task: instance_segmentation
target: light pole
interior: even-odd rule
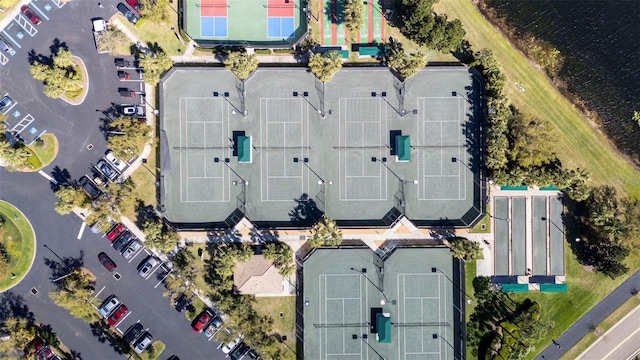
[[[510,218],[506,217],[508,218],[502,218],[494,216],[489,213],[488,212],[489,217],[493,218],[493,219],[505,221],[508,223],[510,222]]]
[[[365,274],[367,270],[366,268],[359,269],[353,268],[355,267],[351,267],[348,269],[359,273],[381,293],[384,299],[384,300],[381,301],[381,305],[385,305],[383,304],[388,303],[395,305],[397,301],[393,300],[389,300],[385,294],[382,288],[381,288],[371,281]]]
[[[241,101],[242,105],[242,110],[238,109],[229,99],[230,93],[228,92],[223,92],[221,93],[217,91],[213,91],[213,97],[220,97],[220,94],[234,110],[232,110],[232,114],[236,114],[239,113],[245,118],[245,120],[248,115],[248,111],[244,108],[244,101],[245,100]]]
[[[250,182],[246,180],[241,176],[229,165],[230,159],[228,158],[224,158],[223,160],[223,164],[234,174],[241,180],[242,187],[241,194],[242,195],[241,202],[241,211],[246,215],[246,189]],[[221,159],[217,157],[214,158],[214,163],[219,163]],[[237,181],[233,181],[233,185],[237,185]]]
[[[413,180],[407,180],[402,178],[396,173],[386,164],[388,158],[384,157],[380,159],[373,157],[371,159],[372,162],[378,162],[382,164],[385,168],[399,180],[400,184],[400,203],[401,211],[404,216],[405,212],[405,207],[406,207],[404,191],[404,185],[410,184],[417,185],[420,183],[417,179]]]
[[[292,95],[295,97],[301,97],[316,111],[318,115],[320,115],[323,119],[326,118],[326,114],[323,109],[320,109],[311,103],[308,98],[309,94],[307,91],[300,92],[296,91],[293,91]]]
[[[310,158],[302,158],[294,157],[293,160],[294,163],[299,163],[301,159],[304,166],[305,166],[319,179],[317,183],[322,186],[322,199],[324,210],[325,215],[326,213],[326,185],[333,185],[333,180],[330,180],[326,181],[312,168],[308,165],[309,159]]]
[[[378,355],[380,360],[384,360],[384,357],[379,353],[369,344],[367,340],[368,338],[368,334],[363,334],[360,336],[356,334],[352,334],[352,340],[355,340],[360,339],[373,351]]]
[[[554,221],[549,218],[545,217],[541,217],[541,220],[546,221],[552,224],[559,230],[564,234],[564,229],[558,226]]]
[[[383,91],[379,93],[375,92],[371,92],[371,96],[374,97],[379,97],[391,107],[396,113],[402,117],[407,116],[408,112],[405,108],[398,109],[394,106],[386,99],[386,95],[387,95],[386,91]]]
[[[443,272],[439,269],[435,267],[432,267],[431,270],[432,274],[437,272],[441,274],[446,278],[456,287],[457,287],[461,294],[462,293],[467,299],[466,301],[468,305],[473,303],[473,298],[472,298],[468,295],[466,293],[462,288],[451,279]]]

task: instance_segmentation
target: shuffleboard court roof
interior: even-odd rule
[[[244,216],[260,226],[281,227],[310,227],[323,213],[343,226],[389,226],[402,214],[418,226],[469,226],[482,212],[482,196],[479,152],[480,132],[483,110],[481,106],[481,80],[467,67],[439,67],[424,69],[402,83],[387,68],[344,68],[324,85],[304,68],[257,69],[248,80],[241,82],[229,71],[219,68],[174,68],[165,77],[160,85],[161,141],[162,152],[161,201],[167,219],[175,224],[195,224],[212,227],[233,225],[234,219]]]

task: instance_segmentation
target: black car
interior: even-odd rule
[[[231,360],[236,360],[240,359],[248,353],[250,349],[245,343],[242,343],[236,347],[228,356]]]
[[[93,200],[94,200],[99,197],[102,192],[96,186],[88,177],[84,176],[79,180],[79,184],[83,191]]]
[[[118,177],[118,173],[112,168],[108,165],[106,161],[102,160],[101,160],[97,163],[96,167],[109,181],[113,181]]]
[[[119,251],[125,247],[134,237],[132,233],[126,230],[123,234],[118,237],[116,241],[112,245],[115,250]]]
[[[186,294],[181,294],[175,301],[174,303],[176,311],[181,312],[185,311],[187,307],[191,304],[191,299],[186,296]]]
[[[121,58],[115,58],[115,63],[116,67],[121,68],[126,68],[131,66],[130,62],[128,60]]]
[[[126,4],[120,3],[117,6],[117,8],[127,19],[129,21],[133,24],[136,24],[140,17],[125,5]]]
[[[129,328],[124,334],[123,337],[124,341],[128,344],[131,344],[135,342],[137,338],[141,335],[144,330],[144,326],[140,323],[136,323],[130,327]]]
[[[254,349],[250,349],[248,353],[247,353],[243,359],[247,359],[256,360],[260,359],[259,355],[257,353]]]

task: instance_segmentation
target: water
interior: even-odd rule
[[[521,34],[529,33],[551,44],[559,50],[566,59],[560,76],[567,81],[569,90],[576,94],[598,113],[605,131],[621,150],[640,164],[640,125],[632,120],[633,110],[640,111],[640,0],[620,1],[523,0],[486,0],[487,5],[497,10],[499,15],[506,17],[508,23]]]

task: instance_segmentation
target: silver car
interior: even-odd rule
[[[150,256],[149,258],[142,263],[138,269],[138,274],[144,278],[147,278],[151,273],[152,269],[154,269],[159,263],[160,265],[160,260],[154,256]]]
[[[143,352],[151,345],[153,341],[153,336],[149,333],[147,332],[144,334],[136,341],[134,349],[137,354],[141,354]]]
[[[143,247],[143,245],[140,241],[136,239],[131,242],[122,252],[122,256],[126,259],[130,259],[137,251]]]
[[[99,308],[98,310],[100,315],[104,318],[108,318],[115,309],[120,305],[121,305],[121,302],[117,296],[113,295],[110,296],[110,297],[105,300]]]

